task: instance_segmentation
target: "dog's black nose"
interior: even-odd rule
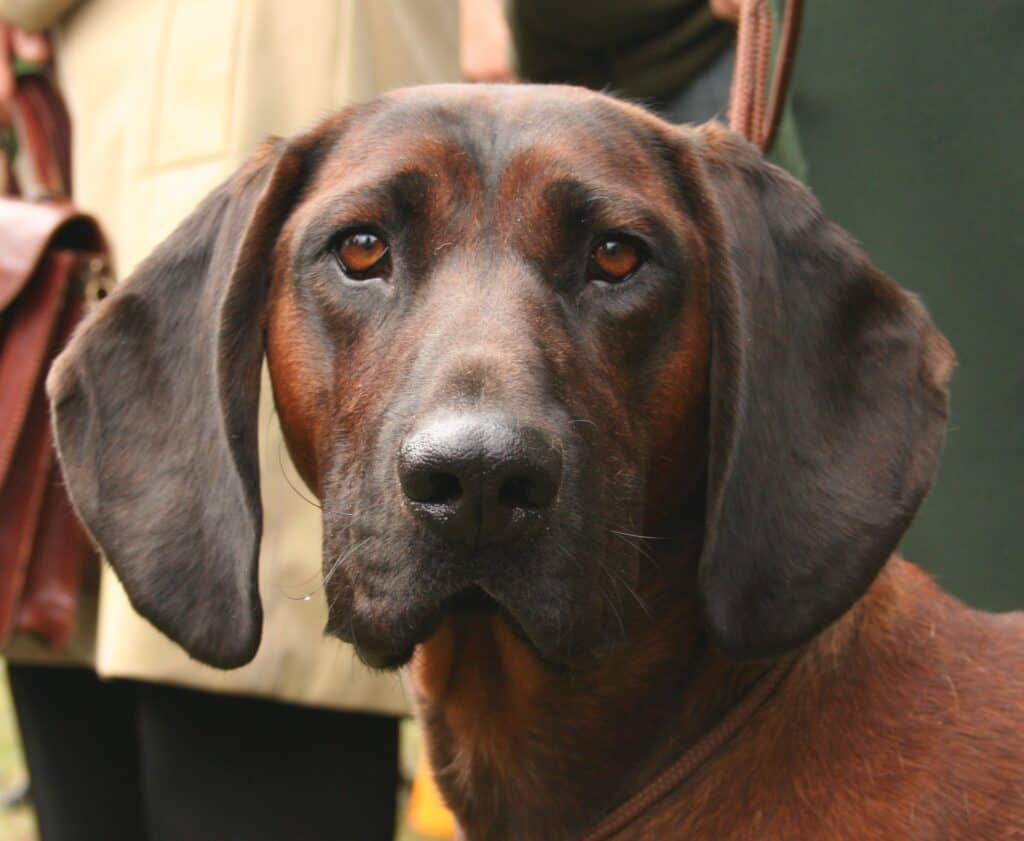
[[[562,468],[561,454],[542,432],[501,415],[457,414],[434,419],[410,434],[401,445],[398,458],[399,480],[412,511],[448,542],[465,548],[517,538],[542,522],[558,492]]]

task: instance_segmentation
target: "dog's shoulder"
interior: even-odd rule
[[[846,761],[856,756],[863,770],[847,770],[847,783],[877,805],[879,825],[905,829],[891,838],[1024,838],[1024,650],[1024,613],[994,614],[974,609],[943,591],[925,571],[895,558],[863,601],[861,615],[851,615],[850,663],[839,685],[847,702],[834,710],[830,727],[843,722]],[[887,791],[897,810],[884,807]],[[857,748],[858,741],[871,749]]]
[[[688,790],[678,792],[647,816],[632,838],[713,837],[787,841],[794,838],[827,838],[837,841],[883,837],[890,841],[956,838],[987,839],[1024,838],[1024,614],[991,615],[971,608],[941,590],[925,572],[895,557],[886,567],[866,596],[850,611],[808,646],[775,696]]]
[[[974,743],[988,734],[1002,744],[1015,743],[1020,765],[1024,769],[1024,612],[995,614],[973,608],[942,590],[924,570],[895,558],[847,621],[852,671],[903,706],[899,717],[908,724],[936,730],[955,742],[962,734]]]
[[[1024,838],[1024,616],[1024,612],[993,614],[971,608],[937,589],[932,603],[920,606],[924,615],[932,615],[940,641],[930,659],[925,649],[924,665],[930,668],[930,678],[917,699],[916,715],[926,720],[934,716],[934,724],[919,729],[920,736],[932,739],[927,750],[929,773],[935,775],[931,793],[923,802],[930,804],[929,811],[948,826],[951,837],[976,838]]]

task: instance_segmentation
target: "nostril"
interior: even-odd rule
[[[499,489],[498,498],[500,504],[510,507],[535,507],[530,500],[531,493],[530,486],[530,480],[524,477],[513,477],[505,481]]]
[[[435,504],[452,503],[458,500],[462,495],[462,486],[460,480],[452,473],[439,472],[431,474],[428,480],[430,491],[430,497],[421,501]]]
[[[507,478],[500,486],[498,494],[498,500],[501,505],[513,508],[539,509],[549,506],[555,496],[557,489],[553,482],[542,476],[533,477],[520,475]]]
[[[452,504],[460,499],[463,492],[462,485],[458,477],[448,472],[433,470],[422,470],[409,472],[403,476],[403,486],[406,496],[412,501],[427,504]]]

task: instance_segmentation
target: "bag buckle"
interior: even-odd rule
[[[86,311],[90,311],[113,291],[115,284],[113,273],[109,260],[103,256],[97,255],[88,259],[83,267],[82,286]]]

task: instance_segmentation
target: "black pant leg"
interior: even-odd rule
[[[392,841],[398,779],[398,723],[396,718],[327,711],[235,696],[223,696],[161,686],[140,686],[140,719],[144,789],[150,841]]]
[[[66,667],[8,665],[8,677],[31,781],[31,788],[42,841],[145,841],[146,837],[141,811],[135,693],[132,683],[101,682],[91,670]]]

